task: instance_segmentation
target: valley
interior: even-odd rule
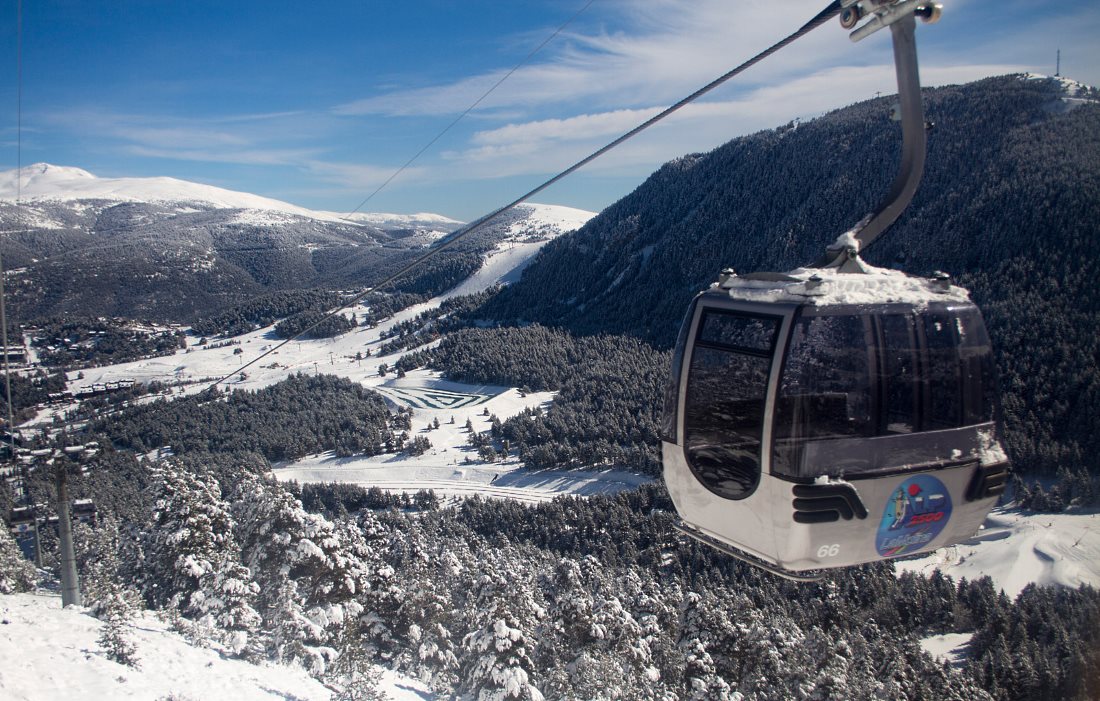
[[[102,522],[80,533],[80,568],[99,616],[128,615],[141,646],[187,658],[142,611],[164,610],[179,634],[224,656],[298,666],[317,678],[365,684],[380,666],[418,680],[417,695],[451,698],[497,693],[500,698],[934,698],[973,699],[1090,698],[1095,674],[1100,550],[1096,453],[1098,307],[1090,294],[1099,177],[1094,94],[1065,81],[1008,76],[927,91],[934,120],[929,175],[910,212],[867,259],[920,275],[947,268],[984,309],[1001,371],[1005,439],[1018,471],[1008,496],[974,538],[919,558],[840,569],[809,585],[778,579],[680,536],[660,472],[658,427],[672,341],[686,302],[727,264],[743,271],[790,269],[806,260],[866,207],[867,182],[886,180],[892,164],[877,155],[887,98],[865,101],[799,125],[768,130],[668,163],[632,193],[597,215],[568,207],[528,204],[381,294],[345,309],[332,337],[285,339],[284,316],[319,313],[317,299],[350,294],[450,235],[458,223],[433,215],[339,217],[167,182],[140,183],[186,194],[175,200],[125,195],[126,179],[99,179],[72,168],[53,174],[90,199],[58,200],[48,179],[28,190],[31,228],[5,242],[4,261],[14,260],[17,312],[57,330],[67,318],[100,319],[126,308],[142,329],[177,331],[184,347],[163,347],[126,362],[99,365],[106,352],[54,376],[70,393],[32,408],[18,430],[34,459],[26,487],[41,522],[47,569],[57,570],[60,554],[50,528],[53,466],[70,464],[71,494],[94,501]],[[26,632],[32,619],[55,620],[39,600],[0,598]],[[794,174],[759,197],[760,168]],[[80,641],[109,630],[81,619]],[[259,300],[273,300],[260,317],[239,310]],[[28,577],[23,560],[6,560],[5,571]],[[0,692],[34,685],[0,676]],[[19,375],[39,394],[48,379]],[[102,642],[94,662],[107,670],[108,647]],[[71,351],[87,341],[58,334]]]

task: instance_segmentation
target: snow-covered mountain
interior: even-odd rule
[[[192,204],[207,208],[263,211],[344,224],[349,223],[363,224],[380,229],[432,229],[446,232],[456,228],[463,223],[434,213],[400,214],[378,213],[357,213],[350,215],[343,213],[312,210],[271,198],[168,177],[122,178],[99,177],[81,168],[40,163],[0,173],[0,201],[14,202],[18,197],[27,205],[37,209],[39,204],[100,200],[108,202],[130,202],[175,204],[183,210],[183,205]]]
[[[19,194],[28,204],[46,201],[65,202],[88,200],[104,200],[114,202],[136,202],[195,203],[221,209],[252,209],[274,211],[306,217],[330,220],[339,220],[335,215],[325,215],[284,202],[260,196],[167,177],[133,178],[102,178],[80,168],[38,163],[19,169],[0,173],[0,199],[14,201]]]
[[[462,223],[438,214],[337,213],[311,210],[269,198],[171,178],[100,178],[82,169],[41,163],[0,173],[0,226],[11,232],[3,241],[4,264],[20,273],[13,291],[18,317],[25,320],[62,313],[97,316],[141,316],[168,321],[190,321],[266,291],[319,286],[360,287],[379,279],[398,262],[454,232]],[[424,270],[409,292],[439,292],[469,275],[498,241],[517,236],[547,239],[582,225],[593,213],[543,205],[524,205],[498,220]]]

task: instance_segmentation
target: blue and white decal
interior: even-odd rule
[[[885,509],[876,536],[876,545],[879,555],[886,557],[897,557],[917,550],[924,547],[940,534],[950,518],[952,507],[949,491],[940,480],[929,475],[921,474],[907,478],[896,488]]]

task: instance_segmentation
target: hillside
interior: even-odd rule
[[[333,212],[317,212],[268,198],[170,178],[99,178],[79,168],[37,164],[0,174],[0,225],[13,232],[3,242],[4,263],[16,275],[11,285],[13,316],[21,322],[56,315],[147,317],[161,321],[188,322],[268,291],[367,283],[393,259],[399,261],[457,228],[460,223],[438,215],[359,214],[347,219]]]
[[[944,269],[969,288],[985,312],[999,360],[1008,440],[1017,469],[1054,474],[1060,467],[1097,469],[1087,457],[1100,451],[1100,377],[1096,369],[1100,312],[1092,283],[1100,272],[1095,244],[1100,234],[1100,112],[1095,91],[1061,79],[1009,76],[925,91],[926,118],[932,122],[926,174],[914,201],[895,226],[865,253],[870,262],[919,274]],[[485,305],[478,314],[501,322],[532,321],[581,333],[626,333],[665,348],[672,344],[687,302],[727,265],[740,271],[787,270],[816,259],[826,245],[873,207],[896,172],[901,129],[888,118],[892,98],[884,97],[841,109],[814,120],[738,138],[709,153],[688,155],[664,165],[639,187],[574,234],[549,244],[519,282]]]

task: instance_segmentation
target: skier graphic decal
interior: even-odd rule
[[[942,532],[950,518],[952,507],[949,492],[940,480],[929,475],[915,475],[905,480],[896,488],[883,513],[876,536],[877,552],[884,557],[897,557],[923,548]]]

